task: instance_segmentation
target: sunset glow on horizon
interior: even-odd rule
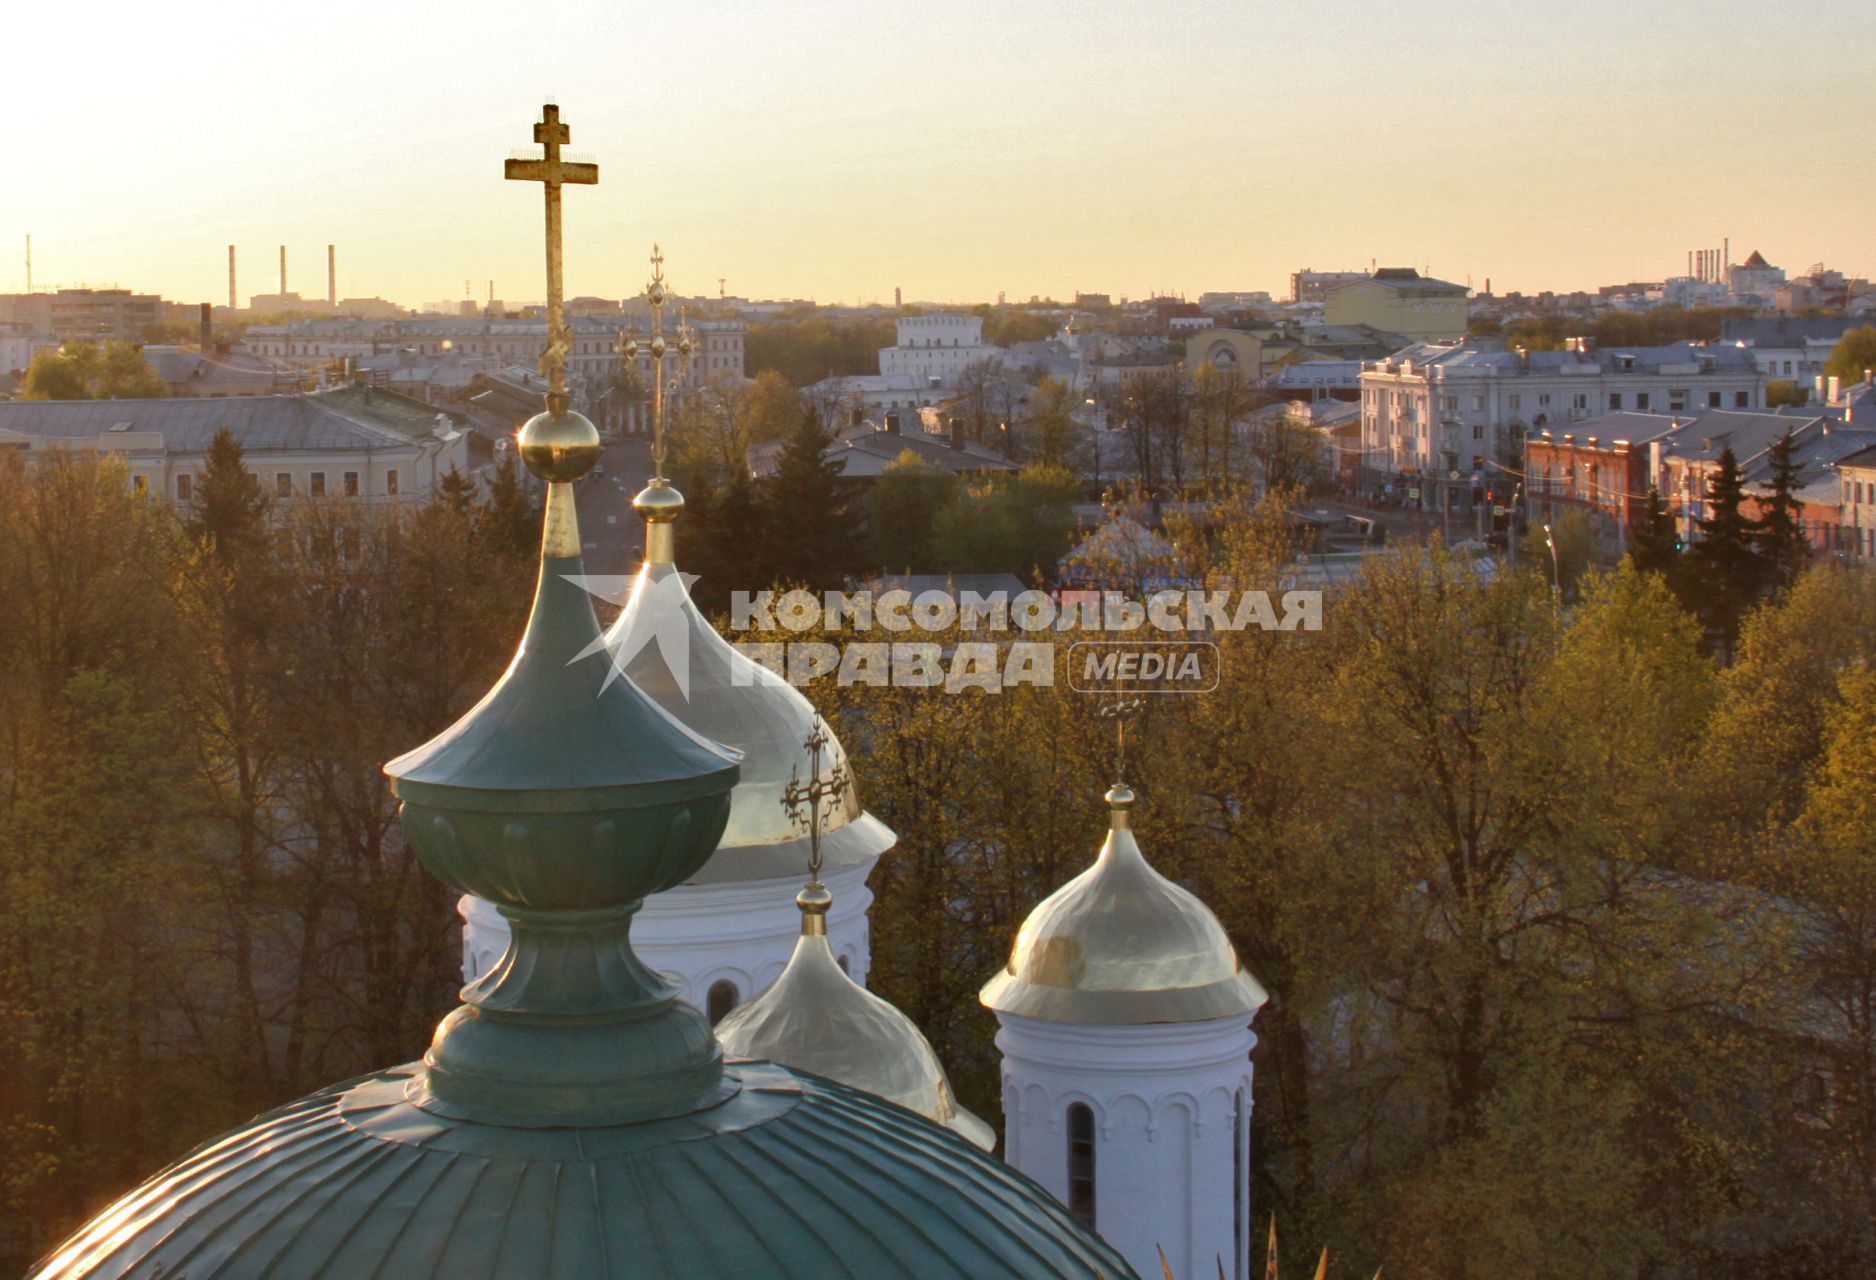
[[[26,173],[0,187],[0,293],[24,289],[23,237],[32,235],[35,286],[116,284],[182,301],[227,300],[227,244],[239,246],[241,301],[278,288],[277,246],[288,245],[290,290],[325,297],[325,245],[337,244],[340,297],[379,295],[411,307],[488,291],[513,304],[541,297],[538,194],[501,182],[501,165],[551,95],[573,131],[570,151],[598,159],[602,183],[568,195],[568,293],[620,297],[642,287],[649,244],[662,242],[679,292],[844,301],[981,300],[1287,288],[1291,271],[1408,264],[1483,290],[1569,289],[1680,274],[1687,250],[1730,243],[1735,262],[1756,250],[1794,274],[1820,260],[1856,276],[1876,271],[1869,235],[1876,180],[1863,160],[1875,94],[1866,75],[1804,76],[1802,61],[1867,67],[1876,37],[1837,6],[1593,2],[1540,15],[1536,7],[1359,3],[1311,7],[1253,4],[679,6],[339,5],[289,23],[250,7],[95,9],[76,55],[67,12],[29,9],[8,20],[22,57],[0,87]],[[1832,30],[1830,48],[1808,53],[1778,39],[1779,30]]]

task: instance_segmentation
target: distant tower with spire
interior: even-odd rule
[[[1247,1278],[1250,1248],[1251,1021],[1267,997],[1258,982],[1243,969],[1223,927],[1201,900],[1158,874],[1144,858],[1132,830],[1133,791],[1119,780],[1106,794],[1111,828],[1094,864],[1043,901],[1024,921],[1004,969],[983,988],[980,1000],[999,1017],[1006,1160],[1053,1192],[1074,1215],[1113,1245],[1141,1275],[1161,1274],[1161,1254],[1175,1276]],[[1118,707],[1119,769],[1124,777],[1124,712]]]

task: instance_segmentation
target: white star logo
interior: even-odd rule
[[[649,644],[653,644],[671,674],[680,694],[689,701],[689,637],[685,609],[689,588],[699,577],[675,569],[651,580],[629,612],[630,624],[613,640],[610,630],[592,642],[570,661],[578,661],[604,650],[608,653],[610,668],[601,690],[625,674],[625,667]],[[623,607],[629,600],[640,575],[568,575],[563,578],[598,598]]]

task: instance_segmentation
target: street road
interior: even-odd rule
[[[631,507],[631,499],[644,487],[650,471],[649,443],[639,437],[605,445],[600,468],[579,482],[577,496],[586,572],[596,575],[627,575],[636,573],[642,561],[645,527]]]

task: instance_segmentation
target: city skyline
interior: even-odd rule
[[[115,284],[184,301],[227,299],[226,245],[239,246],[241,300],[278,289],[277,245],[288,245],[290,291],[325,297],[325,245],[337,244],[340,297],[380,295],[411,307],[468,294],[528,302],[541,296],[539,255],[527,249],[537,203],[500,183],[500,156],[529,142],[525,122],[552,96],[574,131],[570,151],[598,158],[603,182],[568,198],[568,293],[621,297],[641,287],[651,241],[663,242],[679,292],[844,301],[947,301],[1236,289],[1285,291],[1291,270],[1410,265],[1480,289],[1564,290],[1679,274],[1687,251],[1731,241],[1735,262],[1756,249],[1794,274],[1816,261],[1868,275],[1867,218],[1876,179],[1850,164],[1873,92],[1854,76],[1827,96],[1795,94],[1762,10],[1675,2],[1637,11],[1602,2],[1577,9],[1568,28],[1535,29],[1515,11],[1344,5],[1331,15],[1194,3],[1153,9],[947,6],[891,14],[844,3],[803,15],[757,4],[630,14],[578,3],[550,24],[493,5],[337,8],[312,34],[257,31],[251,12],[220,6],[198,24],[127,10],[87,54],[82,94],[56,59],[30,62],[0,89],[24,137],[41,139],[33,181],[0,194],[0,292],[24,288],[24,236],[33,236],[35,286]],[[20,15],[23,48],[62,40],[56,13]],[[1833,61],[1876,50],[1876,38],[1860,28],[1834,31]],[[1830,6],[1779,14],[1790,29],[1834,29]]]

